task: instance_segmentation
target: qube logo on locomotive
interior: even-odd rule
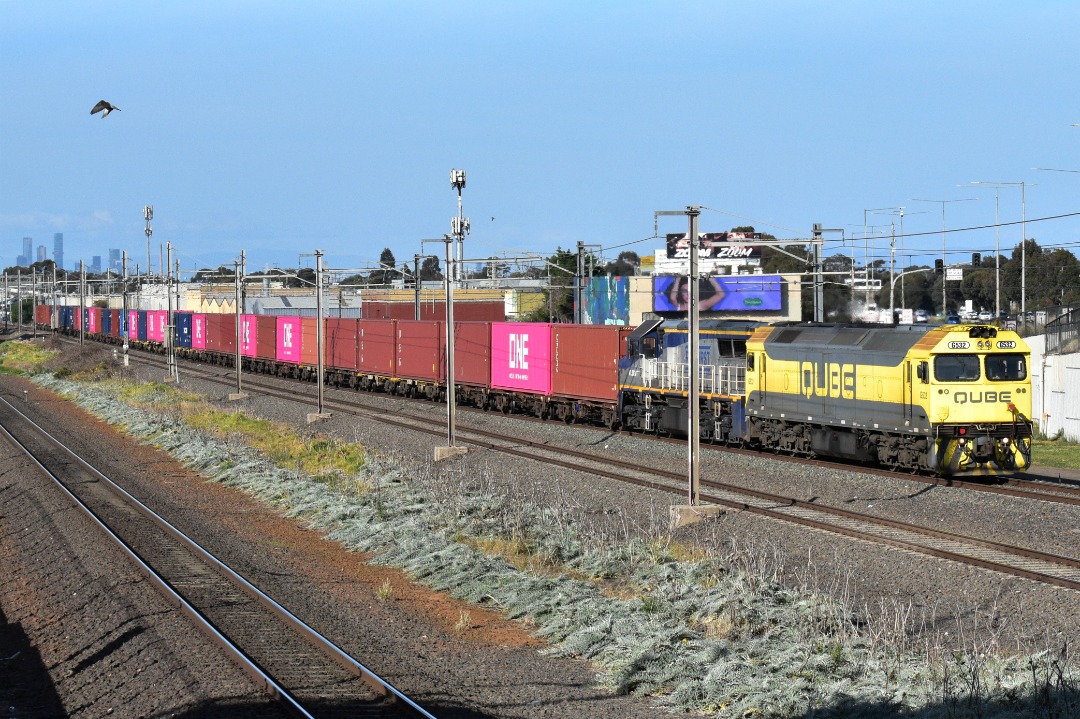
[[[855,395],[856,365],[835,363],[803,361],[800,366],[801,392],[808,399],[814,396],[853,399]]]
[[[1012,392],[1008,391],[992,391],[978,392],[958,391],[953,394],[953,402],[957,404],[978,403],[1012,403]]]

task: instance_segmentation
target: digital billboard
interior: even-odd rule
[[[630,289],[630,277],[609,276],[591,277],[583,295],[584,309],[583,324],[618,325],[629,325]]]
[[[723,260],[761,260],[761,247],[747,243],[756,238],[756,234],[746,233],[725,233],[707,233],[699,234],[699,258]],[[688,259],[690,246],[688,233],[666,234],[667,259]]]
[[[699,279],[699,313],[778,311],[782,309],[784,283],[780,275],[732,275]],[[653,309],[657,312],[687,312],[690,295],[687,276],[669,276],[653,276]]]

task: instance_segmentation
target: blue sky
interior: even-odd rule
[[[388,246],[401,262],[420,250],[420,239],[442,237],[458,207],[448,179],[452,167],[468,171],[463,207],[472,224],[466,258],[524,251],[547,254],[583,239],[612,259],[622,249],[653,252],[654,211],[703,204],[702,231],[721,231],[745,223],[783,238],[807,237],[814,222],[845,230],[846,249],[835,234],[825,252],[888,255],[888,239],[863,240],[864,210],[904,206],[905,252],[929,259],[943,244],[940,232],[942,204],[911,199],[961,200],[944,205],[949,229],[994,223],[994,190],[961,186],[975,180],[1025,182],[1028,219],[1080,212],[1080,173],[1035,171],[1036,167],[1080,170],[1080,44],[1080,4],[1073,2],[531,2],[92,2],[0,0],[0,265],[13,265],[24,235],[51,249],[53,232],[64,232],[67,265],[120,247],[145,265],[144,204],[155,205],[153,244],[173,242],[185,270],[230,262],[245,248],[251,265],[296,266],[299,254],[324,249],[330,267],[370,266]],[[1046,246],[1080,244],[1080,218],[1028,223],[1027,234]],[[950,260],[975,250],[994,252],[994,230],[949,234]],[[1020,220],[1020,191],[1001,189],[1001,220]],[[868,214],[875,233],[888,236],[895,215]],[[122,109],[103,120],[88,110],[103,97]],[[1020,242],[1020,228],[1001,228],[1003,252]],[[685,230],[683,218],[661,218],[659,233]]]

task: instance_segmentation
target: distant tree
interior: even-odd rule
[[[379,263],[379,268],[370,272],[367,279],[368,283],[375,285],[382,285],[389,284],[397,275],[396,264],[396,260],[392,251],[388,248],[384,248],[380,256]]]
[[[233,266],[222,265],[215,269],[207,268],[199,269],[195,274],[193,281],[201,283],[212,284],[234,283],[235,269]]]
[[[543,312],[538,313],[538,321],[572,322],[574,317],[574,285],[577,268],[577,252],[558,247],[555,254],[547,258],[547,275],[550,279],[546,294],[546,317]],[[585,257],[586,275],[592,267],[592,275],[603,275],[603,269],[592,252],[586,252]]]
[[[609,275],[622,276],[631,276],[635,274],[640,264],[640,259],[637,253],[632,251],[624,251],[619,254],[616,260],[607,264],[604,269],[605,273]]]
[[[438,256],[431,255],[424,258],[419,269],[419,274],[422,281],[433,281],[443,279],[440,262]]]

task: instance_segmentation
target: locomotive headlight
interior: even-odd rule
[[[965,438],[961,438],[958,440],[958,444],[961,448],[962,447],[966,445],[966,440]]]
[[[1001,443],[1006,446],[1010,444],[1010,439],[1007,437],[1003,438],[1002,437]]]

